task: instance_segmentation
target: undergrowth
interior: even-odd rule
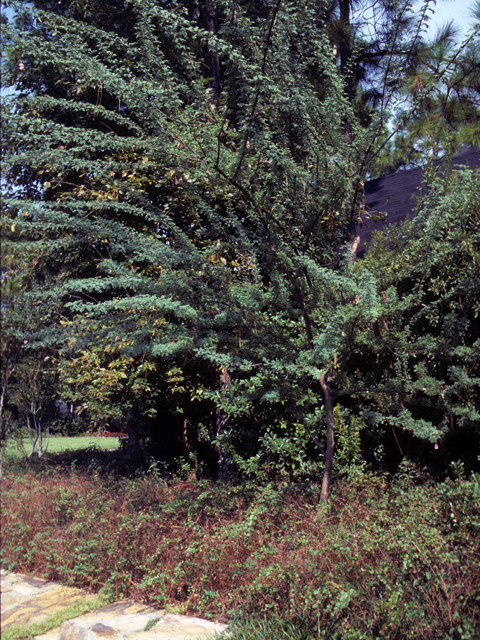
[[[281,480],[260,486],[254,483],[229,484],[201,481],[190,478],[163,480],[157,475],[128,479],[68,469],[62,471],[30,469],[21,474],[8,470],[2,484],[2,567],[79,587],[88,587],[109,600],[126,596],[175,611],[231,621],[231,639],[291,638],[298,640],[325,638],[451,639],[466,640],[480,636],[480,482],[477,476],[430,484],[409,468],[400,481],[391,481],[364,474],[336,483],[330,503],[319,503],[319,487],[293,484]]]

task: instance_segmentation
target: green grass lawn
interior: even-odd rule
[[[83,436],[68,437],[60,436],[51,436],[48,445],[47,454],[59,453],[67,451],[74,451],[91,447],[95,447],[99,449],[116,449],[120,446],[118,437],[105,437]],[[21,456],[22,454],[16,441],[12,439],[8,439],[4,447],[3,453],[8,457],[12,457]],[[26,452],[28,453],[32,450],[29,438],[24,438],[22,442]]]

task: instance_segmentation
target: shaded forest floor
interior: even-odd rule
[[[155,468],[134,478],[104,471],[107,452],[90,452],[90,464],[85,457],[74,463],[65,456],[26,469],[19,463],[7,465],[1,485],[2,567],[97,591],[112,600],[127,596],[177,612],[199,615],[233,623],[231,638],[257,640],[269,638],[315,639],[320,638],[449,638],[466,640],[480,636],[480,480],[477,475],[433,484],[406,462],[398,479],[392,480],[358,472],[335,482],[329,504],[319,502],[320,487],[316,483],[294,484],[282,478],[266,483],[248,481],[225,483],[194,479],[193,474],[164,478]]]

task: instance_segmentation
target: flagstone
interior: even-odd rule
[[[37,640],[211,640],[226,629],[225,625],[197,618],[173,614],[128,600],[124,599],[66,621],[42,635]],[[85,598],[94,597],[86,591],[58,585],[48,581],[1,571],[1,625],[3,629],[13,624],[21,624],[25,625],[41,622],[56,613],[77,602],[85,602]],[[151,625],[153,619],[155,624]]]
[[[3,610],[3,603],[2,605],[1,628],[13,624],[30,624],[42,622],[55,613],[59,612],[73,604],[88,597],[94,598],[92,595],[78,589],[60,586],[56,586],[47,591],[37,592],[33,591],[28,599],[22,598],[20,602],[10,598],[10,605],[7,610]],[[20,596],[26,594],[20,592]]]

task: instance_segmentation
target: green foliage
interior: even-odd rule
[[[336,456],[335,461],[337,471],[349,474],[356,468],[361,468],[364,464],[362,453],[361,433],[367,428],[367,424],[364,418],[346,410],[342,411],[338,404],[335,409]]]
[[[449,157],[455,152],[466,146],[479,147],[480,113],[479,107],[480,87],[479,65],[480,23],[479,16],[472,11],[470,28],[462,43],[458,44],[459,32],[453,21],[442,26],[430,40],[420,39],[412,43],[408,60],[407,78],[403,86],[403,96],[406,103],[414,107],[407,116],[405,109],[399,109],[385,136],[388,142],[371,166],[371,175],[375,176],[394,171],[403,166],[418,165],[445,155]],[[396,135],[391,135],[392,128]]]
[[[298,640],[314,640],[318,637],[316,632],[308,622],[297,618],[291,621],[287,621],[273,615],[272,617],[246,620],[241,618],[234,620],[232,624],[224,635],[219,636],[219,640],[229,637],[235,640],[267,640],[271,638]]]
[[[249,475],[285,473],[299,479],[318,474],[334,445],[325,435],[337,416],[339,474],[368,462],[378,466],[398,430],[412,434],[418,442],[438,444],[449,429],[476,428],[478,409],[474,288],[477,251],[471,225],[441,241],[431,220],[439,218],[452,230],[477,193],[473,176],[467,201],[458,200],[454,183],[434,184],[412,229],[416,239],[399,247],[393,259],[375,254],[360,267],[351,262],[349,245],[361,208],[362,183],[386,144],[385,129],[391,106],[410,86],[413,72],[426,67],[429,54],[439,62],[428,87],[410,100],[407,115],[423,114],[422,107],[439,99],[457,57],[421,48],[422,15],[417,21],[408,2],[382,8],[373,39],[360,35],[351,5],[328,6],[321,0],[239,5],[218,1],[209,15],[205,4],[135,0],[117,5],[114,19],[107,0],[64,3],[8,1],[14,17],[6,21],[3,84],[17,91],[2,102],[5,189],[2,251],[8,267],[8,304],[2,309],[9,342],[4,350],[19,376],[21,361],[50,362],[55,375],[50,392],[76,403],[85,424],[96,429],[113,423],[150,424],[165,444],[173,431],[187,459],[199,461],[201,448],[227,456]],[[465,282],[445,275],[440,257],[436,262],[418,248],[426,236],[437,256],[454,253]],[[461,96],[477,89],[471,64],[455,84]],[[19,407],[13,385],[2,385],[11,407]],[[330,399],[338,405],[332,418]]]
[[[320,367],[327,367],[332,354],[328,340],[313,368],[302,353],[312,349],[312,318],[322,323],[327,311],[312,282],[317,267],[325,290],[331,271],[317,265],[337,262],[336,246],[349,239],[349,227],[356,214],[356,190],[348,177],[365,136],[343,91],[326,32],[317,24],[322,3],[312,2],[273,8],[266,16],[253,21],[246,7],[231,13],[228,5],[216,7],[221,25],[214,35],[191,21],[181,3],[164,9],[155,2],[130,4],[132,26],[127,38],[87,20],[12,2],[17,17],[5,33],[11,50],[6,81],[16,83],[20,93],[5,103],[6,171],[10,189],[5,226],[15,226],[15,237],[9,238],[8,249],[16,260],[32,255],[24,273],[25,292],[15,304],[20,305],[40,297],[49,314],[32,331],[33,348],[53,349],[71,398],[80,399],[98,421],[109,419],[135,405],[145,415],[158,413],[157,401],[170,404],[172,413],[185,414],[184,405],[194,400],[207,411],[223,404],[233,422],[235,404],[228,393],[218,398],[217,370],[224,366],[245,388],[242,414],[253,413],[253,401],[275,409],[281,395],[272,380],[281,371],[289,370],[281,393],[297,402]],[[202,58],[195,53],[202,38],[215,46],[222,64],[222,94],[217,100],[206,86]],[[183,397],[171,389],[171,370],[181,370]],[[311,69],[322,69],[322,96],[313,88]],[[345,143],[345,122],[358,138],[357,148]],[[305,401],[307,411],[322,404],[318,398]],[[257,412],[264,426],[270,421],[265,411]],[[20,37],[20,28],[29,31],[31,38]],[[305,360],[297,372],[291,362]]]
[[[428,193],[418,201],[418,213],[413,222],[407,224],[400,235],[392,234],[393,247],[387,251],[389,237],[372,248],[364,262],[356,268],[372,270],[381,274],[379,287],[384,303],[378,319],[364,335],[360,334],[363,364],[354,354],[348,366],[359,374],[351,384],[357,386],[356,396],[371,420],[379,421],[399,434],[409,431],[421,440],[430,442],[431,453],[440,448],[440,455],[447,459],[455,459],[455,444],[468,437],[468,444],[460,456],[474,469],[478,453],[480,406],[478,368],[480,363],[478,347],[480,338],[478,318],[480,236],[478,228],[480,193],[480,175],[469,170],[448,175],[428,176]]]
[[[144,631],[148,631],[155,626],[160,619],[158,618],[151,618],[146,624],[144,630]]]

